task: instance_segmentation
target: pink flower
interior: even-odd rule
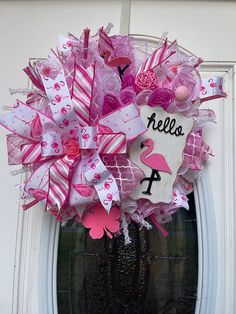
[[[113,238],[112,233],[117,233],[120,229],[120,224],[118,220],[119,220],[120,216],[120,209],[117,207],[112,207],[109,213],[109,215],[100,203],[93,206],[93,208],[89,211],[84,213],[82,217],[82,223],[86,228],[90,228],[89,235],[94,239],[99,239],[103,237],[105,231],[109,237],[109,238]]]
[[[80,154],[80,150],[79,145],[76,139],[70,139],[69,141],[64,144],[64,149],[66,154],[70,156],[75,156]]]
[[[135,83],[138,88],[140,91],[145,90],[154,90],[158,87],[159,83],[159,80],[155,73],[152,71],[147,71],[138,74],[135,79]]]
[[[160,106],[165,110],[174,99],[175,95],[173,91],[171,89],[163,88],[157,88],[150,96],[148,100],[148,105],[152,107],[156,106]]]

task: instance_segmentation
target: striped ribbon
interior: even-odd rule
[[[95,72],[95,65],[93,64],[86,69],[80,65],[78,64],[77,63],[75,70],[73,85],[72,94],[72,101],[74,110],[77,116],[78,120],[78,121],[82,127],[83,126],[89,125],[90,119],[90,105],[91,101],[93,84]]]
[[[99,32],[99,49],[101,54],[102,54],[106,51],[113,51],[114,49],[111,39],[109,37],[103,29],[100,29]]]
[[[78,158],[77,156],[74,157],[65,155],[67,156],[64,157],[59,159],[52,164],[49,170],[49,186],[47,202],[47,208],[50,208],[49,209],[56,204],[60,210],[61,206],[62,207],[66,200],[69,193],[69,185],[70,181],[71,171],[76,162],[77,162]]]
[[[126,137],[125,135],[121,133],[116,133],[118,134],[99,134],[98,137],[98,152],[100,155],[107,154],[124,154],[126,153],[127,145]]]
[[[36,163],[41,161],[42,160],[41,149],[41,145],[40,143],[36,143],[34,144],[27,144],[22,146],[21,156],[21,160],[23,165],[31,163]]]
[[[140,73],[147,72],[145,71],[151,70],[159,65],[166,60],[172,55],[176,52],[173,50],[172,52],[171,47],[175,45],[176,42],[173,42],[168,48],[168,44],[166,39],[164,43],[160,48],[159,48],[154,51],[151,55],[151,56],[147,58],[145,62],[142,64],[137,73],[137,75]]]
[[[127,143],[125,134],[119,133],[112,134],[97,134],[98,141],[97,142],[97,147],[92,146],[82,147],[79,148],[86,149],[92,149],[97,148],[99,155],[110,154],[125,154],[127,149]],[[58,155],[62,155],[65,153],[62,151],[58,154],[54,152],[46,154],[42,154],[42,148],[41,143],[35,143],[33,144],[28,144],[22,145],[21,152],[21,163],[24,164],[37,163],[50,157],[55,157]]]

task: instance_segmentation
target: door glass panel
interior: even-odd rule
[[[194,313],[196,300],[198,269],[198,253],[196,217],[193,194],[189,195],[190,203],[190,210],[181,209],[173,217],[173,221],[165,226],[170,235],[165,239],[154,227],[152,231],[140,230],[136,224],[131,224],[129,230],[132,243],[125,247],[123,235],[111,240],[106,237],[100,240],[92,240],[89,236],[87,230],[81,226],[75,227],[71,224],[61,226],[58,251],[57,284],[58,314],[102,314],[106,313],[117,314],[137,313],[150,314],[161,314]]]

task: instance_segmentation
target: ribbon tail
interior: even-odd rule
[[[89,184],[93,185],[97,192],[99,198],[102,205],[109,214],[113,201],[120,201],[119,190],[115,179],[103,163],[98,153],[93,151],[92,155],[88,156],[87,160],[84,165],[84,170],[86,179],[87,179]]]
[[[206,101],[219,98],[226,97],[227,95],[223,90],[223,86],[222,88],[223,82],[223,77],[212,76],[212,77],[203,78],[202,81],[201,90],[199,96],[201,103]]]
[[[164,237],[167,237],[168,236],[168,232],[160,225],[155,215],[156,214],[152,214],[150,217],[153,223],[158,230],[159,228],[159,230]]]
[[[22,205],[22,209],[25,210],[26,210],[37,204],[39,201],[40,200],[35,199],[29,203]]]
[[[50,166],[49,173],[49,187],[47,201],[47,209],[48,209],[52,208],[55,204],[60,210],[66,202],[68,198],[71,178],[71,171],[73,167],[77,160],[77,157],[73,157],[69,156],[66,155],[66,156],[57,160]]]

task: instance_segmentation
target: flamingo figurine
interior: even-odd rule
[[[117,67],[118,69],[121,80],[122,80],[122,76],[124,75],[124,71],[128,68],[131,63],[131,62],[130,58],[124,56],[118,57],[116,57],[112,59],[110,58],[111,56],[111,51],[105,51],[103,56],[104,58],[104,62],[109,66],[113,67]],[[121,66],[124,66],[122,69]]]
[[[159,172],[159,171],[166,172],[170,174],[172,173],[172,172],[164,156],[158,153],[152,153],[152,152],[154,148],[154,143],[152,139],[148,138],[141,143],[141,148],[142,148],[147,145],[147,150],[143,151],[140,157],[141,162],[151,168],[152,170],[151,176],[145,178],[140,181],[140,184],[145,181],[149,181],[148,187],[146,191],[142,192],[144,194],[151,195],[151,188],[153,181],[160,181],[161,179]]]

